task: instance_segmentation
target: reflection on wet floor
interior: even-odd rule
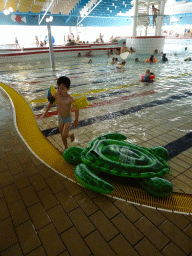
[[[91,65],[87,65],[88,58],[77,59],[73,57],[67,59],[68,63],[59,61],[56,62],[56,70],[52,71],[49,66],[45,61],[27,64],[21,63],[16,66],[5,64],[2,68],[3,72],[0,73],[1,81],[11,86],[21,94],[28,102],[31,106],[40,129],[50,142],[62,153],[64,148],[57,126],[57,113],[55,106],[50,111],[49,117],[45,119],[40,118],[48,103],[46,97],[47,91],[50,86],[56,86],[56,81],[59,76],[64,75],[68,76],[71,80],[71,85],[70,94],[75,98],[85,95],[90,104],[87,108],[80,110],[79,127],[74,130],[76,140],[72,143],[69,142],[69,146],[80,146],[85,148],[87,143],[97,136],[109,132],[117,132],[125,134],[128,141],[137,145],[146,147],[161,146],[166,146],[191,132],[191,122],[190,118],[192,93],[191,69],[187,62],[182,62],[184,55],[180,56],[174,56],[170,54],[169,63],[161,63],[160,61],[152,65],[148,63],[135,63],[134,60],[127,60],[124,72],[116,72],[116,67],[110,63],[112,58],[106,57],[94,57]],[[167,162],[172,169],[167,177],[173,183],[175,192],[186,193],[192,194],[192,172],[191,168],[192,158],[192,150],[189,145],[183,151]],[[146,84],[140,82],[140,78],[147,68],[150,68],[151,72],[155,73],[156,78],[154,83]],[[74,111],[71,116],[74,118]]]

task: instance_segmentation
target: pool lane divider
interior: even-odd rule
[[[95,96],[88,96],[87,99],[89,101],[95,100],[99,98],[100,100],[100,98],[104,98],[113,96],[125,93],[130,93],[130,90],[120,90],[122,91],[118,91],[106,94],[103,94]],[[38,106],[32,106],[32,110],[34,111],[37,111],[42,109],[46,106],[45,105],[42,105]]]
[[[78,93],[70,95],[73,97],[84,96],[91,94],[93,94],[101,92],[106,92],[110,90],[119,89],[133,86],[138,85],[139,85],[141,81],[133,83],[132,84],[124,85],[117,86],[108,88],[98,89],[93,90],[82,93]],[[184,73],[177,76],[169,76],[161,78],[156,79],[155,81],[159,81],[168,79],[179,78],[183,76],[188,76],[192,74],[190,73]],[[44,99],[35,99],[28,102],[30,103],[40,103],[47,102],[47,98],[42,98]],[[74,85],[74,88],[75,87],[83,85],[89,85],[87,84],[80,84],[78,85]],[[96,83],[103,83],[104,81],[101,82],[97,81],[93,82]],[[45,91],[48,89],[44,89],[41,91]],[[123,78],[118,78],[115,80],[121,79]],[[72,88],[73,86],[73,85],[71,86]],[[89,84],[91,84],[90,82]]]
[[[189,96],[192,96],[192,93],[190,92],[184,92],[183,94],[175,95],[170,96],[161,100],[157,100],[147,103],[140,105],[135,106],[127,109],[123,109],[118,111],[109,113],[101,116],[94,117],[80,121],[78,127],[82,127],[93,124],[102,122],[108,120],[127,115],[132,114],[145,109],[162,105],[173,102],[175,100],[179,100],[183,98],[185,98]],[[46,137],[58,134],[60,132],[59,131],[58,127],[55,127],[53,128],[42,130],[42,132],[44,135]],[[74,129],[73,125],[72,128],[73,129]]]
[[[116,98],[111,100],[99,102],[91,104],[88,106],[83,108],[83,109],[87,109],[95,107],[102,106],[115,103],[120,102],[118,101],[128,100],[132,98],[137,98],[135,97],[150,95],[156,93],[156,92],[152,90],[150,91],[145,91],[141,93],[129,95],[130,96],[124,96],[120,98]],[[56,111],[49,111],[48,113],[48,117],[54,116],[58,114],[58,112]],[[39,115],[35,115],[36,119],[40,119],[42,116],[42,114],[37,114]],[[73,109],[70,111],[74,112],[75,110]]]
[[[133,83],[135,84],[125,85],[118,86],[107,88],[101,89],[97,89],[90,91],[82,93],[79,93],[71,94],[72,97],[85,96],[91,94],[99,93],[102,92],[106,92],[110,90],[119,89],[129,87],[134,85],[138,85],[140,83]],[[41,103],[49,101],[46,99],[48,98],[45,98],[41,99],[33,100],[29,101],[30,105],[32,103]]]
[[[80,86],[89,85],[96,84],[100,84],[104,82],[104,80],[100,80],[96,81],[93,81],[89,83],[75,84],[70,87],[74,88]],[[20,94],[32,93],[35,93],[45,91],[47,91],[47,87],[46,89],[39,89],[32,91],[25,91]],[[114,78],[110,80],[108,80],[108,82],[112,81],[121,80],[119,79],[129,78],[127,77],[123,77],[119,78]],[[56,78],[55,80],[57,80]]]
[[[37,158],[47,166],[57,173],[78,184],[75,177],[74,172],[74,167],[70,165],[64,160],[62,156],[59,152],[43,135],[40,131],[31,108],[25,99],[17,92],[12,88],[4,84],[0,83],[0,87],[8,96],[12,105],[13,112],[13,116],[15,127],[24,142],[27,146]],[[127,185],[125,186],[112,181],[111,184],[115,186],[115,191],[105,196],[111,197],[125,201],[134,204],[145,206],[156,209],[163,210],[171,212],[175,211],[179,213],[183,213],[187,214],[192,213],[192,202],[191,195],[189,195],[178,193],[172,193],[170,196],[162,198],[157,198],[149,194],[141,188],[132,187]]]

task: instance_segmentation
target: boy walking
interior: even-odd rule
[[[69,136],[71,140],[72,143],[74,141],[75,137],[74,138],[74,133],[69,134],[71,127],[72,120],[71,113],[71,104],[75,101],[68,93],[68,92],[70,88],[70,83],[71,83],[69,78],[65,76],[61,76],[57,81],[57,93],[55,94],[54,95],[53,99],[49,104],[44,115],[43,116],[44,118],[48,116],[48,112],[53,105],[53,102],[56,98],[57,103],[58,119],[58,125],[59,131],[61,134],[62,140],[66,149],[68,148],[67,139]],[[73,124],[75,128],[78,126],[79,110],[75,110],[75,120]]]

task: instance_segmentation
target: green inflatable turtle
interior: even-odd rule
[[[104,172],[113,175],[138,179],[139,182],[146,191],[156,196],[166,196],[172,193],[173,187],[169,181],[162,178],[169,172],[169,167],[166,162],[169,158],[168,151],[162,147],[149,148],[137,146],[125,141],[127,138],[125,135],[117,133],[109,133],[99,136],[92,141],[88,143],[85,149],[78,147],[71,147],[64,151],[63,156],[66,161],[71,164],[77,165],[75,168],[75,174],[77,179],[83,186],[100,193],[104,194],[111,193],[114,189],[114,187],[103,179],[98,176],[99,172]]]

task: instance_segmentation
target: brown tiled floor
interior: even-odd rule
[[[13,256],[20,256],[24,255],[31,256],[70,256],[76,256],[80,255],[85,256],[93,255],[98,256],[129,255],[154,256],[161,255],[169,256],[186,255],[192,255],[192,215],[179,214],[156,210],[112,199],[98,194],[81,187],[64,178],[47,167],[38,160],[26,146],[18,134],[14,126],[11,105],[6,95],[0,91],[0,170],[1,174],[0,185],[0,255]],[[174,162],[175,166],[178,164]]]

